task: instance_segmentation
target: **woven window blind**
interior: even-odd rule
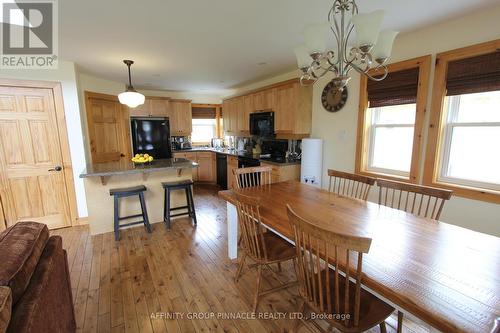
[[[192,118],[195,119],[215,119],[216,117],[216,108],[214,107],[193,107],[192,110]]]
[[[416,103],[418,85],[419,67],[395,72],[390,72],[384,80],[380,81],[373,81],[368,79],[367,86],[369,107],[379,107],[397,105]]]
[[[447,96],[471,93],[485,92],[489,91],[500,90],[500,51],[496,52],[449,62],[446,81]]]

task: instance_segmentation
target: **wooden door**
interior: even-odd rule
[[[93,163],[103,163],[123,161],[131,158],[130,135],[128,120],[129,118],[127,109],[120,104],[116,96],[106,95],[86,92],[86,106],[90,148]]]
[[[0,196],[6,227],[10,226],[20,221],[33,221],[47,224],[49,228],[57,228],[71,225],[70,208],[68,192],[65,175],[62,147],[63,143],[67,146],[67,138],[60,138],[58,119],[56,112],[56,103],[52,89],[41,88],[0,86]]]

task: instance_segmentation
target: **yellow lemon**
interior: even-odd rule
[[[153,157],[151,156],[149,156],[148,159],[149,162],[153,161]]]

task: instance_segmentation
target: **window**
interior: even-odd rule
[[[195,144],[206,144],[210,142],[212,138],[216,138],[220,137],[220,129],[221,109],[220,105],[202,104],[192,104],[192,126],[191,141]]]
[[[408,177],[410,172],[413,143],[416,108],[416,103],[402,105],[388,106],[368,109],[371,116],[371,123],[369,127],[369,142],[368,161],[367,170],[370,171],[388,174],[393,174]]]
[[[424,170],[424,181],[427,185],[451,188],[455,194],[469,198],[500,203],[500,155],[498,146],[500,142],[500,51],[500,40],[491,42],[438,54],[435,75],[436,76],[429,132],[429,141],[426,158],[429,167]]]
[[[469,94],[447,97],[447,116],[442,138],[443,142],[442,164],[441,173],[438,180],[442,181],[495,190],[500,190],[500,153],[492,153],[492,145],[500,145],[500,91]]]
[[[216,132],[217,132],[216,127],[216,119],[192,119],[192,130],[191,139],[193,143],[207,143],[211,141],[211,139],[217,137]]]
[[[427,56],[388,65],[389,74],[383,81],[372,81],[362,76],[361,81],[360,111],[358,117],[358,135],[356,165],[356,172],[382,178],[387,178],[413,182],[417,181],[420,153],[421,135],[426,98],[431,56]],[[380,73],[370,73],[375,76]]]

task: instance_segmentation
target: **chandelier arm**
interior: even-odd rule
[[[335,27],[329,26],[332,31],[335,37],[337,46],[337,53],[340,53],[341,47],[340,29],[336,18],[334,14],[335,8],[335,2],[334,4],[330,10],[329,15],[329,20],[330,24],[333,20],[334,26]],[[340,66],[341,68],[340,63],[341,59],[340,54],[337,54],[337,60],[336,64]]]

